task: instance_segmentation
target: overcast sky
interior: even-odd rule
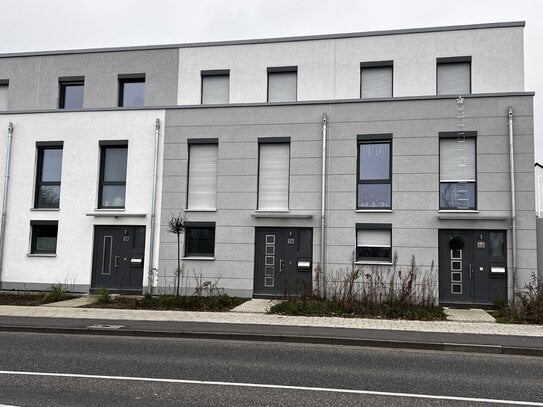
[[[336,33],[509,21],[526,21],[525,36],[525,89],[539,94],[535,97],[536,135],[543,130],[543,118],[539,112],[543,111],[543,55],[541,43],[543,39],[543,1],[538,0],[281,0],[68,0],[0,0],[2,19],[0,26],[0,53],[29,51],[174,43]],[[536,159],[543,163],[543,140],[536,136]]]

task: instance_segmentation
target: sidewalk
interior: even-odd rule
[[[388,346],[427,349],[526,354],[543,356],[543,325],[500,324],[488,322],[418,321],[323,317],[303,317],[274,315],[252,312],[203,312],[78,308],[57,305],[53,307],[0,306],[0,330],[43,332],[60,332],[149,336],[220,338],[234,339],[343,344],[369,346]]]

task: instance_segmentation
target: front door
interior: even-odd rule
[[[298,295],[311,292],[312,284],[312,229],[304,228],[256,228],[256,242],[254,292],[255,296],[275,296]]]
[[[103,287],[116,291],[142,292],[145,240],[145,226],[95,226],[93,265],[91,288],[95,289]]]
[[[505,231],[471,230],[441,230],[439,234],[439,278],[440,304],[463,304],[492,305],[498,299],[507,300],[506,253]]]

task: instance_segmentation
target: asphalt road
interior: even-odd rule
[[[156,406],[180,405],[185,406],[415,406],[485,406],[523,402],[543,403],[543,358],[505,355],[494,355],[301,344],[178,339],[167,339],[16,333],[0,333],[0,404],[23,406]]]

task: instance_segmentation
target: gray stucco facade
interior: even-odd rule
[[[408,267],[413,254],[420,269],[432,275],[437,295],[438,265],[438,230],[445,229],[507,230],[509,270],[511,266],[511,215],[508,158],[509,150],[506,117],[508,106],[513,106],[514,115],[518,247],[517,286],[525,284],[536,270],[536,247],[533,190],[533,123],[532,96],[465,97],[465,130],[477,132],[477,209],[473,211],[439,211],[439,132],[457,131],[456,98],[427,98],[423,100],[402,100],[288,105],[175,109],[166,111],[166,119],[160,259],[160,273],[164,273],[159,287],[165,288],[173,281],[176,253],[175,237],[166,228],[168,216],[186,205],[188,138],[218,138],[217,212],[187,212],[187,221],[216,222],[215,256],[213,260],[184,260],[189,285],[194,285],[194,275],[202,275],[205,281],[220,277],[221,285],[229,292],[246,296],[252,296],[255,255],[255,227],[313,227],[313,266],[320,261],[320,227],[322,115],[328,116],[326,267],[330,276],[341,268],[349,267],[352,254],[356,247],[356,223],[390,224],[392,228],[392,249],[398,254],[398,267]],[[392,134],[392,210],[356,210],[357,135]],[[290,137],[290,185],[288,213],[270,213],[263,218],[257,209],[258,159],[258,137]],[[510,293],[513,283],[512,275],[508,281]]]

